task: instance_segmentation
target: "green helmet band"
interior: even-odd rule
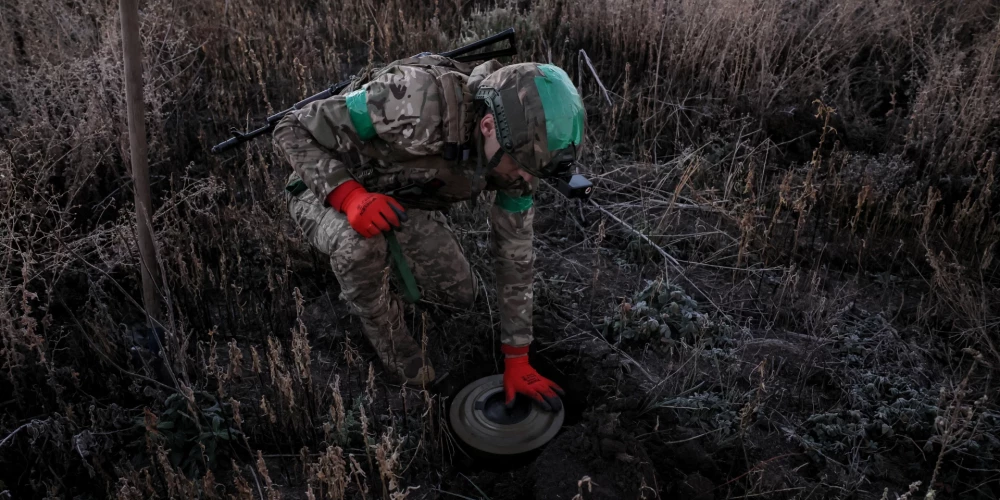
[[[571,146],[579,145],[582,141],[584,122],[584,113],[582,102],[576,89],[566,73],[555,65],[543,64],[538,67],[544,76],[538,76],[534,78],[535,85],[542,103],[545,117],[545,124],[548,150],[553,153]]]

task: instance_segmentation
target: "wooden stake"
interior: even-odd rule
[[[151,225],[152,213],[147,157],[147,144],[145,135],[141,44],[137,0],[119,0],[122,31],[124,69],[131,163],[131,172],[133,181],[139,251],[141,260],[141,272],[143,288],[143,300],[150,326],[161,319],[160,297],[156,284],[159,276]]]

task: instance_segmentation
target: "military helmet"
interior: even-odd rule
[[[538,177],[564,177],[569,175],[570,168],[579,155],[584,130],[585,112],[581,98],[565,71],[551,64],[521,63],[504,67],[488,75],[478,87],[475,100],[488,108],[494,115],[498,141],[503,152],[510,155],[521,168]],[[490,168],[496,167],[501,155],[490,160]]]

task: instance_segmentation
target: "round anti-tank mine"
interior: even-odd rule
[[[460,440],[474,450],[488,456],[498,456],[516,455],[533,451],[548,443],[560,430],[565,419],[565,409],[554,412],[545,411],[525,397],[518,395],[512,408],[508,409],[505,404],[502,374],[479,379],[463,388],[456,396],[451,405],[449,420],[454,432]]]

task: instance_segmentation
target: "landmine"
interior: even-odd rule
[[[455,397],[450,410],[450,422],[453,430],[460,440],[475,450],[490,455],[515,455],[538,449],[552,439],[562,427],[565,417],[565,407],[556,412],[545,411],[526,397],[518,395],[512,409],[506,409],[503,385],[503,375],[499,374],[479,379],[463,388]]]

